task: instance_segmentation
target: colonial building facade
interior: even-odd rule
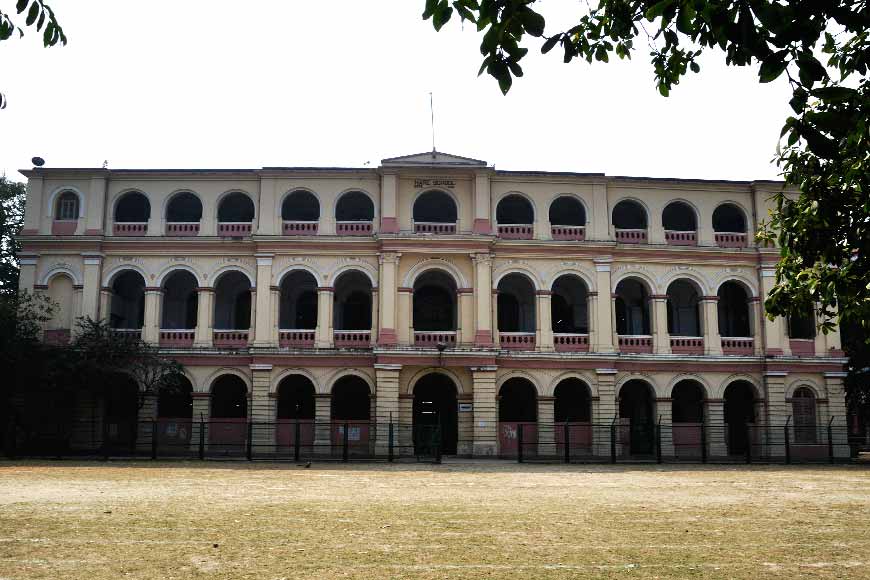
[[[705,438],[706,453],[723,457],[744,454],[754,435],[746,429],[795,425],[795,436],[810,445],[826,424],[845,422],[843,357],[838,333],[817,334],[812,313],[799,320],[766,319],[762,299],[772,286],[778,250],[756,246],[753,234],[781,183],[635,178],[593,174],[495,170],[482,161],[433,152],[383,160],[378,168],[268,168],[249,170],[133,170],[36,168],[22,172],[29,178],[21,260],[21,290],[45,293],[61,306],[45,330],[46,340],[68,341],[78,316],[106,319],[121,334],[137,334],[184,364],[190,392],[157,397],[139,408],[118,399],[87,403],[104,422],[140,419],[249,421],[276,426],[259,438],[280,443],[284,421],[353,422],[372,425],[360,434],[377,453],[387,446],[385,425],[439,425],[444,453],[479,456],[506,455],[520,424],[542,450],[561,442],[559,424],[569,425],[593,455],[599,442],[592,425],[620,425],[619,454],[651,453],[651,425],[671,425],[661,452],[672,455],[698,442],[698,425],[722,426]],[[330,441],[332,434],[315,430],[311,437]],[[398,434],[410,446],[411,432]]]

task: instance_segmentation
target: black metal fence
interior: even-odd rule
[[[846,461],[851,457],[847,428],[832,423],[812,428],[764,424],[714,425],[703,423],[644,424],[617,418],[607,423],[531,423],[498,422],[496,433],[473,441],[473,425],[467,423],[448,436],[440,426],[348,421],[281,420],[273,422],[256,422],[243,419],[186,420],[171,419],[121,423],[106,421],[76,421],[53,424],[11,424],[3,443],[7,457],[122,457],[210,459],[316,461],[390,461],[411,460],[440,462],[443,455],[470,456],[494,456],[519,462],[610,463],[639,462],[678,463],[812,463]]]

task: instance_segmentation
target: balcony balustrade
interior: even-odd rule
[[[147,222],[126,222],[124,223],[114,223],[113,228],[113,234],[116,236],[142,236],[146,235],[148,227]]]
[[[334,343],[336,348],[371,348],[371,332],[366,330],[360,331],[345,331],[334,331]]]
[[[555,350],[559,352],[589,352],[589,338],[587,334],[559,333],[553,335]]]
[[[648,335],[618,335],[618,343],[619,351],[623,353],[653,353],[653,347],[652,336]]]
[[[286,347],[309,348],[314,346],[315,338],[315,330],[311,329],[279,329],[279,346],[283,348]]]
[[[110,330],[113,337],[118,340],[140,340],[142,336],[142,329],[124,329],[114,328]]]
[[[670,342],[671,352],[674,354],[704,354],[704,341],[703,337],[671,337]]]
[[[415,233],[434,234],[455,234],[457,229],[457,223],[425,222],[414,222],[414,229]]]
[[[213,343],[215,347],[222,348],[242,348],[247,347],[249,339],[250,331],[248,330],[215,330],[213,334]]]
[[[810,357],[815,356],[815,341],[811,339],[790,339],[790,346],[793,357],[794,356]]]
[[[52,229],[51,231],[52,235],[74,235],[77,228],[78,220],[54,220],[52,223]]]
[[[683,231],[665,230],[665,237],[667,245],[682,246],[693,246],[697,245],[697,231]]]
[[[725,248],[740,248],[747,247],[747,234],[738,232],[716,232],[714,235],[715,241],[717,246]]]
[[[616,242],[638,244],[647,242],[647,229],[615,229]]]
[[[585,226],[552,226],[551,229],[552,238],[555,240],[566,241],[581,241],[585,240]]]
[[[250,235],[252,231],[252,222],[220,222],[218,225],[218,236],[227,237],[241,237]]]
[[[159,334],[159,343],[161,347],[190,347],[193,345],[195,334],[195,330],[160,329]]]
[[[727,355],[750,355],[754,354],[754,339],[750,337],[722,337],[721,341],[723,353]]]
[[[336,223],[336,234],[346,236],[370,236],[373,232],[373,225],[371,221],[340,221]]]
[[[166,225],[166,235],[170,236],[187,237],[197,236],[199,234],[200,226],[200,222],[168,222]]]
[[[318,232],[318,221],[283,221],[282,231],[284,236],[293,236],[316,235]]]
[[[499,332],[499,340],[501,348],[513,350],[534,350],[536,346],[536,340],[535,333],[525,332]]]
[[[530,224],[513,224],[511,225],[498,225],[498,237],[505,239],[533,239],[534,226]]]
[[[445,344],[449,348],[456,347],[456,331],[414,331],[414,342],[415,346],[436,348],[439,343]]]

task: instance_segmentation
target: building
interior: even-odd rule
[[[47,340],[68,341],[76,317],[108,318],[119,333],[139,334],[185,364],[191,392],[148,401],[141,409],[119,400],[89,402],[103,422],[215,420],[259,425],[252,437],[265,447],[300,438],[328,448],[347,436],[381,454],[388,444],[385,424],[395,423],[394,444],[409,450],[416,446],[420,426],[437,424],[443,453],[480,456],[515,454],[519,436],[534,454],[561,453],[565,436],[587,454],[645,455],[658,445],[663,456],[684,455],[742,456],[756,444],[772,457],[783,453],[782,430],[790,431],[794,445],[822,445],[826,425],[845,423],[843,356],[838,333],[816,334],[812,312],[800,320],[765,319],[761,299],[772,286],[777,249],[757,247],[752,235],[781,183],[615,177],[598,174],[495,170],[482,161],[436,152],[385,159],[378,168],[269,168],[246,170],[133,170],[36,168],[22,172],[29,178],[21,262],[21,289],[46,293],[63,307],[45,330]],[[244,429],[227,427],[223,441],[213,428],[209,445],[245,439]],[[287,425],[301,420],[304,428],[288,434]],[[362,425],[346,436],[343,421]]]

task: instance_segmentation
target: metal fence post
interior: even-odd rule
[[[343,432],[343,439],[342,462],[348,462],[349,456],[348,448],[349,434],[349,426],[347,422],[345,422]]]
[[[662,462],[662,457],[661,434],[661,425],[660,420],[655,426],[656,452],[656,462],[661,465]]]
[[[752,462],[752,428],[751,424],[747,423],[746,428],[747,439],[746,448],[746,463],[749,464]]]
[[[200,423],[199,436],[199,441],[198,454],[200,460],[204,460],[205,456],[205,422],[201,419]]]
[[[790,446],[789,425],[792,416],[789,416],[786,423],[784,427],[784,433],[785,455],[785,460],[786,464],[790,464],[791,462]]]
[[[301,435],[301,431],[300,424],[298,418],[296,418],[294,426],[294,462],[300,462],[301,448],[300,443]]]
[[[702,421],[700,426],[701,432],[701,455],[702,463],[706,464],[708,460],[707,453],[707,444],[706,423]]]
[[[247,430],[246,453],[246,457],[248,461],[251,461],[253,457],[253,441],[252,437],[253,433],[253,422],[249,420],[247,424]]]
[[[829,420],[827,427],[828,445],[829,462],[833,464],[834,462],[834,455],[833,436],[832,423],[834,419],[833,415]]]
[[[152,461],[157,459],[158,447],[157,441],[158,437],[158,424],[156,420],[151,423],[152,428],[151,431],[151,457]]]
[[[564,443],[564,463],[570,463],[570,431],[568,422],[566,421],[564,424],[564,435],[563,439]]]
[[[517,423],[517,457],[518,463],[523,463],[523,427],[522,423]]]
[[[610,430],[610,445],[611,463],[615,464],[617,455],[616,452],[616,423],[617,417],[615,416],[611,423]]]
[[[388,427],[388,461],[393,463],[394,459],[394,426],[391,420]]]

